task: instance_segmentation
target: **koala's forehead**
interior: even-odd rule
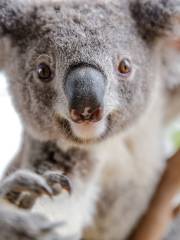
[[[27,26],[29,33],[29,38],[26,30],[26,34],[24,44],[29,44],[29,41],[34,40],[41,40],[47,41],[47,37],[58,46],[63,49],[68,48],[73,45],[89,46],[89,48],[92,44],[94,49],[99,48],[107,48],[112,46],[116,47],[119,43],[126,44],[128,40],[135,36],[133,22],[130,15],[127,2],[122,0],[122,4],[116,3],[116,1],[110,3],[99,1],[76,1],[57,2],[57,3],[52,2],[40,5],[33,9],[33,14],[28,18],[34,18],[30,20],[32,24]],[[26,38],[28,38],[28,42]]]

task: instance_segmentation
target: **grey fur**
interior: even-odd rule
[[[167,0],[159,0],[153,1],[139,0],[89,1],[85,0],[63,1],[46,1],[0,0],[0,51],[4,56],[0,58],[0,67],[5,70],[9,81],[9,87],[14,105],[21,118],[24,130],[23,146],[13,165],[7,172],[9,176],[19,167],[43,176],[49,170],[54,173],[63,172],[71,179],[73,188],[72,199],[67,199],[72,205],[67,211],[73,207],[80,216],[75,215],[73,211],[66,219],[70,223],[74,216],[79,220],[77,229],[69,230],[68,234],[71,240],[80,239],[93,218],[95,223],[91,230],[87,230],[86,238],[92,240],[122,240],[126,238],[144,212],[147,207],[163,169],[163,160],[160,142],[166,103],[162,103],[162,99],[168,100],[166,89],[161,73],[161,46],[165,37],[171,37],[175,16],[178,15],[179,1]],[[101,70],[106,77],[107,81],[104,101],[106,117],[106,132],[91,139],[81,139],[73,131],[68,110],[68,104],[63,86],[66,74],[71,66],[80,63],[90,64]],[[48,63],[53,72],[54,78],[51,83],[43,83],[37,78],[36,65],[42,62]],[[131,75],[125,77],[119,74],[118,65],[121,58],[131,58],[133,70]],[[35,207],[41,199],[41,193],[30,202],[29,207]],[[7,216],[22,213],[7,211]],[[60,202],[55,214],[63,209]],[[79,206],[82,213],[82,220],[78,210]],[[0,228],[5,224],[0,221]],[[170,95],[174,89],[168,90]],[[71,236],[76,234],[77,238]],[[2,213],[0,208],[0,218]]]
[[[133,1],[130,5],[130,7],[132,12],[132,16],[136,19],[137,23],[137,27],[139,31],[142,36],[146,41],[151,42],[163,35],[164,36],[168,31],[172,30],[172,16],[175,12],[175,8],[173,6],[173,2],[171,1],[163,0],[159,1],[159,3],[155,5],[152,1],[148,1],[144,0],[146,1]]]
[[[14,209],[8,208],[10,209],[3,207],[7,205],[2,204],[0,208],[1,220],[0,218],[1,232],[1,239],[17,240],[21,239],[26,240],[55,240],[59,239],[58,235],[53,231],[54,227],[50,225],[47,219],[42,217],[42,216],[35,214],[28,213],[23,211],[18,211]]]

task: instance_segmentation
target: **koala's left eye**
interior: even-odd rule
[[[53,78],[53,76],[50,66],[49,66],[45,63],[40,63],[37,67],[37,74],[39,79],[43,82],[50,82]]]
[[[119,73],[123,75],[127,75],[131,73],[132,69],[132,65],[130,60],[127,58],[126,58],[122,60],[121,61],[119,64],[118,69]]]

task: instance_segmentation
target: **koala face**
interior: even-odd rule
[[[7,26],[3,24],[3,37],[11,40],[10,57],[6,66],[9,77],[9,84],[14,103],[22,119],[26,129],[35,137],[44,140],[55,140],[62,139],[81,144],[85,144],[100,141],[125,129],[136,121],[147,107],[157,78],[155,50],[155,33],[147,41],[138,29],[138,19],[134,16],[138,6],[135,2],[131,4],[125,0],[109,2],[85,1],[43,3],[28,7],[10,8],[8,15],[18,19],[18,24],[11,23]],[[143,7],[139,5],[139,11],[146,13]],[[145,31],[146,24],[144,28],[143,35]],[[2,22],[2,15],[0,21]]]

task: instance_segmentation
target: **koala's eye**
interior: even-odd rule
[[[40,63],[37,67],[37,71],[38,77],[41,81],[45,82],[49,82],[51,81],[53,77],[52,76],[52,72],[49,66],[45,63]]]
[[[131,73],[132,69],[132,65],[130,60],[126,58],[122,60],[121,61],[119,64],[118,69],[119,73],[123,75],[127,75]]]

